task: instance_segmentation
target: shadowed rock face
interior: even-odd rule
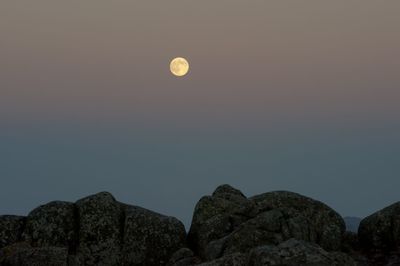
[[[365,254],[377,265],[400,265],[400,202],[397,202],[367,217],[361,221],[358,232],[359,243]]]
[[[182,223],[175,218],[159,214],[143,208],[118,202],[110,193],[102,192],[79,200],[75,203],[56,201],[43,205],[31,211],[27,217],[4,215],[0,217],[0,266],[11,266],[42,266],[65,265],[72,266],[95,265],[134,265],[149,266],[156,265],[179,266],[201,265],[206,266],[228,266],[295,265],[313,266],[336,265],[350,266],[400,265],[400,203],[394,204],[364,219],[361,223],[358,234],[345,232],[343,219],[332,209],[320,202],[298,194],[284,191],[270,192],[248,198],[238,190],[228,185],[221,185],[211,195],[202,197],[195,207],[190,231],[187,236]]]
[[[362,244],[363,248],[368,249],[373,249],[385,251],[397,250],[400,245],[400,201],[383,209],[367,217],[361,221],[359,228],[359,237]]]

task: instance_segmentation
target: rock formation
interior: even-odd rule
[[[212,195],[202,197],[195,207],[191,226],[187,235],[182,223],[175,218],[159,214],[143,208],[118,202],[110,193],[102,192],[79,200],[75,203],[56,201],[43,205],[31,211],[27,217],[6,215],[0,216],[0,265],[8,266],[21,265],[37,266],[68,265],[74,266],[93,265],[146,265],[188,266],[192,265],[213,266],[310,265],[367,265],[400,265],[400,203],[394,204],[366,218],[361,222],[358,234],[353,232],[345,232],[345,225],[341,216],[328,206],[318,201],[295,193],[283,191],[270,192],[248,198],[238,190],[228,185],[222,185],[216,189]]]

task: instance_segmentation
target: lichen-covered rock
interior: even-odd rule
[[[17,244],[10,245],[4,248],[0,251],[0,265],[11,266],[67,266],[68,252],[68,248],[56,247],[32,247],[27,243],[15,243]]]
[[[21,216],[9,215],[4,215],[0,216],[0,249],[8,245],[13,244],[19,241],[21,237],[23,230],[25,222],[25,217]]]
[[[125,221],[123,247],[123,265],[165,265],[168,261],[174,252],[185,246],[186,236],[186,232],[182,223],[175,218],[162,215],[139,207],[125,205]]]
[[[315,244],[293,239],[290,239],[277,246],[261,246],[252,250],[249,255],[249,266],[262,266],[266,265],[273,266],[283,266],[281,265],[298,266],[356,266],[355,260],[343,253],[337,252],[327,252],[319,246]]]
[[[225,237],[216,241],[211,242],[207,247],[206,259],[210,260],[223,256],[240,252],[247,252],[255,247],[265,245],[276,245],[290,238],[291,234],[285,220],[285,216],[278,210],[271,210],[260,214],[253,218],[243,223],[231,233]]]
[[[41,206],[31,211],[27,217],[26,226],[23,236],[24,240],[29,242],[34,246],[45,246],[74,247],[77,240],[77,222],[75,218],[75,208],[73,203],[58,201],[54,201]]]
[[[202,259],[209,261],[234,253],[244,253],[257,246],[266,245],[276,245],[292,238],[303,240],[319,244],[326,250],[340,250],[342,238],[345,228],[344,222],[340,215],[323,203],[295,193],[279,191],[262,194],[248,199],[238,190],[226,185],[217,188],[213,194],[202,198],[196,206],[188,238],[190,245]]]
[[[364,249],[371,252],[375,251],[380,252],[387,252],[400,249],[400,201],[387,207],[367,217],[361,221],[358,232],[360,243]]]
[[[120,265],[120,254],[121,246],[123,215],[121,206],[110,193],[102,192],[97,194],[84,198],[76,202],[79,219],[79,243],[77,252],[81,264],[86,265]]]
[[[286,223],[291,233],[291,237],[319,244],[322,247],[327,250],[340,250],[342,237],[345,231],[345,224],[341,216],[328,206],[320,202],[293,192],[279,191],[262,194],[251,198],[252,201],[256,203],[260,211],[276,210],[279,209],[285,217]]]
[[[256,216],[257,212],[255,204],[247,199],[241,192],[227,185],[223,185],[216,189],[212,196],[206,196],[200,199],[195,208],[193,216],[192,222],[188,236],[189,243],[193,250],[203,258],[207,258],[207,247],[211,242],[225,237],[241,224],[251,218]]]

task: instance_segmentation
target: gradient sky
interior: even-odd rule
[[[400,182],[400,1],[353,0],[261,1],[238,1],[234,0],[202,1],[173,0],[165,1],[100,1],[96,0],[76,1],[6,1],[0,4],[0,214],[26,214],[34,207],[54,199],[74,201],[86,195],[104,190],[112,192],[117,199],[177,217],[189,224],[195,203],[202,195],[209,194],[218,184],[229,183],[250,195],[278,189],[295,191],[325,202],[343,215],[365,216],[399,199]],[[176,56],[186,57],[191,65],[191,72],[183,78],[176,78],[169,73],[169,61]]]

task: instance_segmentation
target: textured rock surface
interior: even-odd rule
[[[340,250],[345,227],[343,219],[333,210],[321,202],[290,192],[272,192],[259,195],[248,199],[238,190],[226,185],[217,188],[212,196],[203,197],[196,206],[189,234],[189,242],[192,248],[205,260],[212,260],[230,254],[247,252],[256,246],[269,245],[276,245],[292,238],[304,240],[319,244],[326,250]]]
[[[67,248],[55,247],[32,247],[26,243],[19,243],[8,246],[0,251],[0,265],[21,266],[67,266],[68,251]]]
[[[252,250],[249,255],[249,266],[259,266],[268,265],[272,266],[277,265],[317,266],[356,266],[355,260],[343,253],[335,252],[330,253],[324,250],[318,245],[294,239],[289,240],[277,246],[262,246]]]
[[[389,251],[398,249],[400,245],[400,201],[387,207],[367,217],[361,221],[358,232],[360,241],[362,247],[368,250],[372,250]]]
[[[165,265],[174,253],[185,245],[186,232],[182,223],[175,218],[161,215],[139,207],[131,206],[125,206],[125,221],[123,245],[123,265]]]
[[[281,191],[265,193],[254,197],[252,199],[258,206],[262,210],[280,210],[285,217],[288,229],[291,233],[291,237],[316,243],[327,250],[340,250],[342,236],[345,231],[345,223],[340,215],[328,206],[320,202],[296,193]]]
[[[99,193],[80,200],[76,202],[80,222],[79,223],[79,239],[78,254],[81,263],[85,265],[97,265],[100,263],[107,265],[116,265],[120,264],[120,251],[121,247],[123,214],[121,206],[110,193],[104,192]]]
[[[25,217],[12,215],[4,215],[0,216],[0,249],[8,245],[14,244],[20,240],[23,230],[25,222]]]
[[[237,227],[242,223],[251,218],[256,216],[257,212],[256,205],[245,197],[241,192],[227,185],[223,185],[216,189],[212,196],[206,196],[200,199],[195,208],[191,227],[188,236],[188,240],[192,248],[203,258],[212,259],[217,257],[222,254],[208,254],[214,247],[217,248],[222,249],[222,246],[218,247],[216,246],[223,243],[216,243],[215,241],[223,238],[230,234]],[[217,253],[221,253],[223,250],[215,252]],[[213,247],[209,247],[211,244]]]
[[[27,217],[15,216],[0,216],[0,266],[42,265],[56,265],[81,266],[87,265],[188,266],[196,265],[211,266],[303,265],[308,266],[341,265],[345,266],[400,265],[400,203],[394,204],[364,219],[361,223],[358,234],[344,231],[344,222],[336,212],[321,202],[290,192],[271,192],[248,198],[238,190],[226,184],[217,188],[212,195],[201,198],[195,208],[192,223],[188,237],[181,222],[175,218],[159,214],[142,208],[121,203],[115,200],[111,194],[103,192],[79,200],[75,203],[56,201],[41,206],[31,211]]]
[[[69,247],[73,247],[77,239],[76,228],[77,222],[75,218],[75,208],[73,203],[57,201],[54,201],[39,207],[31,211],[27,218],[25,231],[23,237],[25,241],[29,242],[34,246],[50,246]]]

